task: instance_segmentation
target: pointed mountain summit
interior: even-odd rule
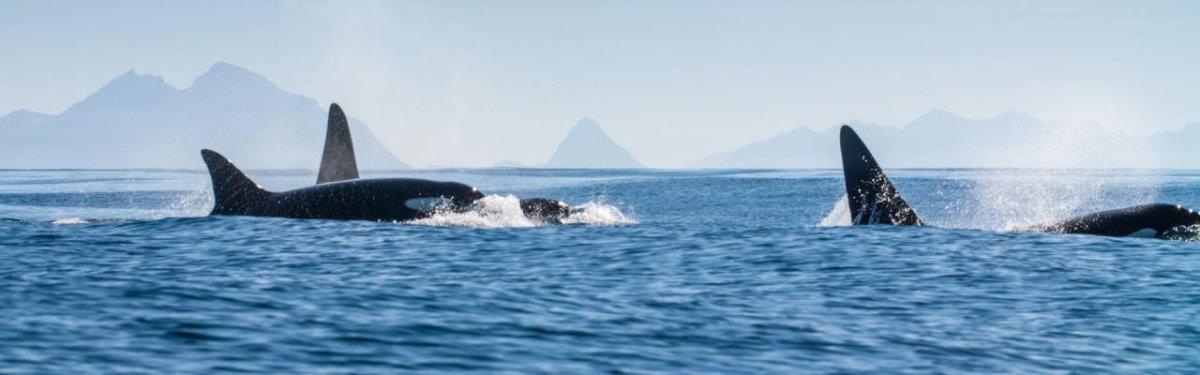
[[[148,107],[165,100],[173,99],[180,91],[165,82],[161,76],[145,74],[139,74],[131,70],[110,81],[95,92],[84,99],[68,108],[66,112],[87,112],[95,110],[100,111],[119,109],[131,109]]]
[[[238,66],[223,62],[215,62],[207,71],[196,78],[189,89],[196,91],[208,91],[212,90],[219,91],[237,90],[244,91],[281,91],[265,77]]]
[[[49,121],[54,116],[28,110],[21,109],[4,116],[0,117],[0,123],[8,123],[15,124],[12,126],[19,126],[40,125]]]
[[[643,166],[624,148],[611,139],[595,120],[587,117],[579,121],[569,132],[550,159],[544,166],[554,168],[642,168]]]
[[[312,170],[319,165],[326,131],[326,110],[313,99],[283,91],[261,75],[228,63],[216,63],[184,90],[172,87],[158,76],[127,72],[117,77],[83,100],[57,115],[43,115],[21,110],[0,118],[0,168],[203,168],[203,164],[194,154],[202,148],[219,149],[242,166],[259,169],[297,169]],[[353,134],[358,166],[364,169],[404,169],[409,168],[387,150],[364,123],[349,118],[349,129]]]

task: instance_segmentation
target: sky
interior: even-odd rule
[[[558,1],[0,1],[0,115],[22,108],[57,114],[129,69],[159,76],[181,89],[219,60],[260,73],[287,91],[342,105],[351,116],[362,119],[399,158],[418,167],[448,166],[483,167],[502,160],[534,164],[545,162],[574,123],[590,116],[647,166],[672,168],[800,127],[826,129],[852,120],[900,127],[932,109],[942,109],[970,118],[989,118],[1012,110],[1060,124],[1084,124],[1140,134],[1179,128],[1200,119],[1200,2],[1188,1]]]

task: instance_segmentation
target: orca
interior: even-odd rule
[[[360,179],[347,120],[340,106],[335,103],[330,106],[325,143],[316,185],[283,192],[271,192],[255,183],[225,157],[212,150],[201,150],[201,155],[210,173],[215,204],[210,215],[230,215],[276,217],[302,219],[366,220],[377,221],[405,221],[427,217],[438,212],[467,210],[485,195],[473,187],[461,183],[407,178]],[[520,206],[527,217],[557,224],[571,213],[569,206],[559,201],[542,198],[521,200]]]
[[[1057,233],[1086,234],[1122,237],[1146,237],[1161,238],[1170,236],[1189,226],[1200,225],[1200,214],[1190,209],[1174,204],[1155,203],[1115,209],[1085,214],[1054,223],[1027,228],[1027,230]]]
[[[916,213],[900,195],[898,191],[886,176],[860,137],[848,126],[843,125],[840,134],[840,142],[845,183],[853,225],[879,224],[900,225],[925,225]]]
[[[886,176],[863,141],[851,127],[843,125],[840,132],[840,142],[846,190],[853,225],[867,225],[874,224],[908,226],[925,225],[916,213],[900,195],[898,191]],[[1053,223],[1034,226],[1018,230],[1068,234],[1084,234],[1120,237],[1148,237],[1161,238],[1169,236],[1187,227],[1200,225],[1200,213],[1179,205],[1156,203],[1089,213]]]

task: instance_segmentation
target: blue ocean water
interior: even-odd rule
[[[931,227],[847,227],[840,170],[599,171],[498,169],[375,173],[365,177],[398,175],[460,181],[498,195],[476,213],[440,216],[414,224],[204,216],[211,205],[207,174],[200,171],[0,171],[0,371],[15,373],[394,373],[398,372],[621,373],[991,373],[1200,372],[1200,244],[1183,240],[1126,239],[1016,232],[1011,229],[1093,210],[1158,201],[1200,207],[1200,171],[894,170],[892,180]],[[540,225],[515,215],[510,196],[559,198],[586,211],[573,225]],[[309,185],[315,177],[307,172],[249,171],[262,186],[276,190]]]

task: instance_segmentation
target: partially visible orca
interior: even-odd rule
[[[404,178],[360,179],[346,118],[339,105],[331,104],[329,113],[327,135],[316,185],[284,192],[270,192],[257,185],[227,159],[216,152],[205,149],[200,152],[210,172],[215,203],[211,215],[232,215],[282,217],[286,218],[391,221],[404,221],[422,218],[443,211],[465,211],[485,195],[474,188],[460,183]],[[521,200],[520,205],[526,216],[556,224],[570,214],[570,207],[559,201],[541,198]]]
[[[1122,208],[1085,214],[1055,223],[1026,228],[1031,231],[1039,231],[1055,233],[1068,233],[1123,237],[1145,237],[1162,238],[1178,232],[1183,228],[1200,224],[1200,213],[1179,205],[1156,203]]]
[[[840,141],[846,189],[853,225],[881,224],[890,225],[925,225],[890,182],[861,139],[851,127],[843,125],[840,132]],[[1082,234],[1123,237],[1152,237],[1159,238],[1167,236],[1184,227],[1200,225],[1200,213],[1178,205],[1164,204],[1148,204],[1085,214],[1059,222],[1031,227],[1022,230],[1053,233]]]
[[[900,195],[896,188],[888,179],[864,143],[850,127],[843,125],[840,134],[840,143],[847,195],[853,225],[878,224],[901,225],[924,225],[916,213]]]
[[[347,118],[338,104],[334,103],[330,107],[328,116],[326,137],[320,167],[318,173],[317,184],[340,181],[358,179],[359,175]]]

